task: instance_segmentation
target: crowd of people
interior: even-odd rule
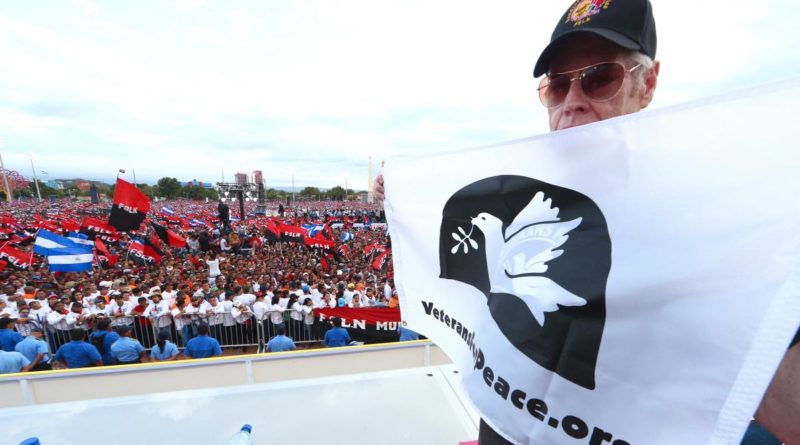
[[[231,350],[254,345],[261,351],[294,350],[295,343],[320,341],[327,346],[339,346],[351,342],[344,329],[314,317],[314,308],[398,307],[399,302],[392,278],[391,260],[376,262],[376,256],[390,253],[390,242],[378,206],[362,203],[306,202],[294,207],[272,202],[263,214],[258,214],[249,202],[243,219],[235,210],[228,222],[215,217],[217,203],[171,201],[154,204],[146,221],[160,224],[186,241],[178,247],[159,241],[147,223],[138,232],[113,234],[88,233],[104,243],[107,252],[98,252],[94,267],[86,272],[51,273],[45,260],[32,253],[37,231],[45,229],[67,235],[82,218],[102,219],[109,206],[61,201],[54,204],[22,200],[3,206],[1,230],[6,236],[5,244],[31,255],[28,265],[8,261],[0,276],[0,372],[14,372],[65,367],[70,368],[218,356],[226,346]],[[330,243],[324,247],[276,236],[274,225],[318,231]],[[144,261],[130,253],[132,241],[144,239],[158,252],[156,261]]]

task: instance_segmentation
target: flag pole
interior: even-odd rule
[[[7,174],[3,163],[2,156],[0,153],[0,170],[2,173],[3,180],[6,192],[6,200],[7,202],[11,202],[11,190],[8,183]]]
[[[29,157],[31,165],[33,177],[37,193],[37,197],[39,202],[43,201],[42,200],[39,186],[35,171],[32,154],[29,154]]]

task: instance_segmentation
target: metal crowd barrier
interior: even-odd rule
[[[190,339],[198,335],[198,328],[202,323],[208,326],[208,335],[218,340],[222,348],[239,348],[256,347],[258,352],[263,352],[268,341],[275,336],[279,325],[283,325],[286,330],[286,335],[292,338],[295,344],[318,342],[322,340],[316,324],[306,324],[303,319],[297,320],[291,316],[297,311],[288,310],[284,312],[266,312],[262,318],[257,318],[253,313],[244,313],[237,318],[230,312],[181,315],[177,320],[170,314],[155,318],[143,316],[127,316],[115,318],[111,325],[115,330],[124,325],[132,326],[132,337],[136,339],[149,351],[157,342],[159,333],[164,332],[168,333],[170,341],[182,349]],[[58,330],[44,322],[45,332],[51,352],[57,351],[60,346],[70,341],[70,330]],[[92,329],[86,329],[88,334]],[[301,319],[304,314],[300,313]]]

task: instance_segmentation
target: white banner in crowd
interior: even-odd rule
[[[648,112],[496,146],[390,161],[385,168],[386,204],[402,313],[410,327],[434,340],[463,369],[465,389],[484,419],[512,442],[529,444],[738,444],[774,372],[800,322],[800,278],[797,266],[800,238],[800,145],[797,141],[796,104],[800,103],[800,86],[796,81],[657,112]]]

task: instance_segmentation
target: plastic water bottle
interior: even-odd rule
[[[231,437],[227,445],[252,445],[252,440],[251,436],[252,426],[248,424],[242,426],[241,430]]]

